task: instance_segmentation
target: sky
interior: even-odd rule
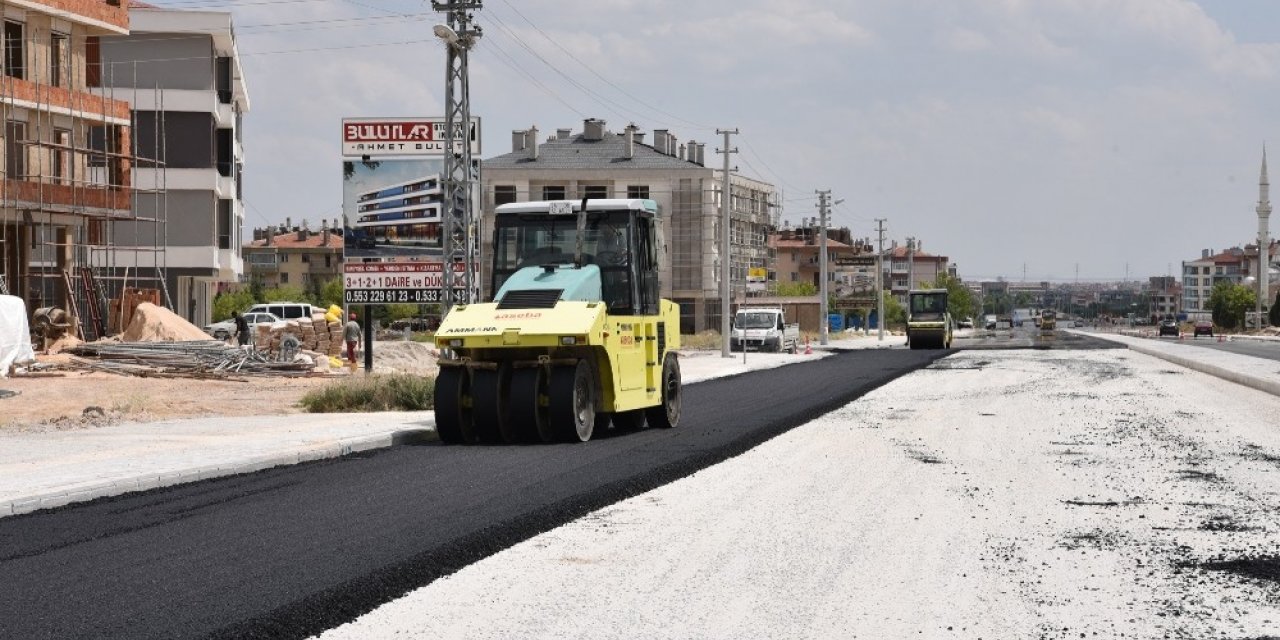
[[[744,174],[771,182],[784,191],[784,220],[816,216],[816,189],[831,189],[838,200],[832,223],[873,238],[876,218],[885,218],[888,240],[919,239],[925,252],[950,256],[964,279],[1109,280],[1178,274],[1181,261],[1256,239],[1259,170],[1264,142],[1280,147],[1280,3],[1274,0],[820,0],[488,0],[475,19],[485,32],[470,57],[472,113],[483,120],[483,158],[509,152],[512,129],[581,129],[583,118],[602,118],[616,132],[632,121],[646,131],[668,128],[680,139],[708,142],[708,163],[719,165],[717,128],[739,129],[733,162]],[[160,7],[231,11],[252,106],[244,121],[246,226],[339,217],[341,209],[340,122],[342,117],[443,115],[445,53],[430,27],[441,21],[425,0],[150,0]]]

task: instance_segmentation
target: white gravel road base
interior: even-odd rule
[[[890,384],[827,416],[790,432],[729,461],[528,540],[320,636],[326,640],[372,638],[1249,638],[1280,634],[1280,593],[1275,583],[1187,565],[1198,561],[1280,555],[1280,399],[1143,356],[1117,351],[966,351]]]

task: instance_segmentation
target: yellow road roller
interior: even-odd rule
[[[659,271],[665,249],[657,203],[647,198],[507,203],[496,208],[489,271],[493,301],[453,306],[436,333],[436,343],[443,355],[435,385],[435,421],[440,440],[451,443],[585,442],[604,428],[676,427],[680,417],[681,377],[676,351],[680,345],[679,306],[660,297]]]
[[[910,349],[937,349],[950,348],[953,336],[952,319],[948,309],[948,291],[944,289],[909,290],[908,299],[907,339]]]

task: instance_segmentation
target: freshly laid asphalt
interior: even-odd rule
[[[685,386],[682,422],[677,429],[610,434],[583,445],[446,447],[436,443],[406,446],[105,499],[55,510],[0,519],[0,638],[275,638],[306,637],[355,618],[382,603],[534,535],[722,461],[842,405],[883,384],[946,355],[946,351],[863,350],[778,369],[764,370]]]

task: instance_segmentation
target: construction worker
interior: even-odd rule
[[[356,351],[357,345],[360,339],[361,328],[357,320],[357,315],[354,311],[349,314],[349,320],[344,327],[344,339],[346,343],[348,362],[353,365],[357,363],[356,356]]]
[[[249,325],[247,319],[237,311],[232,311],[232,317],[234,322],[238,344],[242,347],[247,346],[251,346],[251,335]]]

